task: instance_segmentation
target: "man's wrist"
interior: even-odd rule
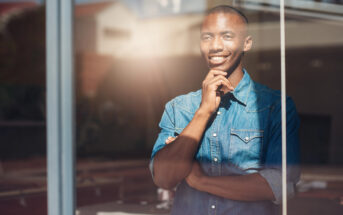
[[[202,108],[200,108],[196,111],[195,116],[196,117],[203,118],[208,120],[210,118],[212,114],[211,112],[207,111]]]
[[[200,191],[205,192],[206,192],[205,187],[206,189],[206,182],[209,176],[204,175],[200,177],[199,176],[197,181],[196,179],[196,182],[194,186],[194,188]]]

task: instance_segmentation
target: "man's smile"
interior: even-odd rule
[[[209,63],[212,65],[220,65],[224,63],[227,59],[229,55],[213,55],[208,57],[209,59]]]

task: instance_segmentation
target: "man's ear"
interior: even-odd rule
[[[250,35],[246,37],[244,43],[244,47],[243,51],[246,52],[250,50],[252,46],[253,40],[252,42],[252,38]]]

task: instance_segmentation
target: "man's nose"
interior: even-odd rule
[[[224,46],[223,43],[223,42],[220,37],[215,37],[212,41],[211,46],[211,50],[214,51],[219,52],[217,51],[222,51]]]

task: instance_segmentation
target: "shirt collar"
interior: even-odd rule
[[[239,83],[236,87],[232,93],[235,98],[240,102],[246,106],[247,105],[247,101],[252,83],[252,81],[249,75],[246,71],[247,70],[243,69],[243,73],[244,73],[242,78]]]

